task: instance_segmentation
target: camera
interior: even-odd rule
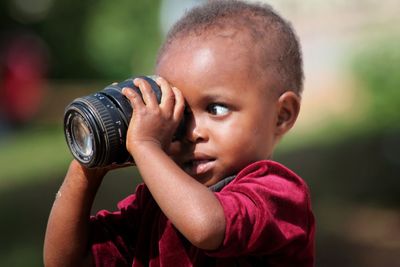
[[[64,131],[67,144],[73,156],[82,164],[90,168],[95,167],[102,167],[116,164],[133,163],[133,159],[126,149],[126,135],[128,127],[132,114],[132,109],[130,101],[122,94],[123,87],[130,87],[140,94],[140,89],[133,84],[134,78],[143,78],[149,83],[156,96],[159,104],[161,100],[161,90],[151,76],[139,76],[131,78],[119,83],[108,85],[102,90],[93,94],[81,97],[74,100],[66,107],[64,115]],[[182,126],[180,124],[174,138],[178,136],[181,131]]]

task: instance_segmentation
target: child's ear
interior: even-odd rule
[[[279,97],[277,106],[278,108],[276,126],[276,135],[281,136],[291,129],[295,122],[298,116],[300,108],[300,102],[301,102],[300,98],[297,94],[292,91],[287,91]]]

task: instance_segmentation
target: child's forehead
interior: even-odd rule
[[[253,65],[257,56],[257,52],[256,46],[249,35],[238,29],[230,28],[226,28],[219,31],[214,30],[210,30],[203,32],[200,34],[191,34],[174,39],[168,44],[162,55],[160,55],[160,59],[165,59],[174,60],[186,51],[190,51],[192,56],[200,61],[204,61],[211,53],[215,53],[220,58],[229,61],[234,61],[241,60],[242,65],[245,61],[247,66],[250,61]]]
[[[184,64],[198,67],[194,70],[207,71],[212,64],[217,65],[220,67],[212,70],[219,70],[215,75],[235,76],[243,73],[247,76],[249,81],[262,80],[269,84],[274,81],[274,75],[270,75],[271,71],[263,68],[260,55],[259,48],[252,40],[251,34],[235,28],[226,28],[219,31],[210,31],[200,34],[193,34],[178,38],[172,41],[160,56],[157,67],[158,70],[160,63],[170,66],[178,64]]]
[[[165,50],[164,54],[159,61],[159,64],[166,64],[170,66],[175,66],[184,64],[191,68],[192,71],[205,71],[209,70],[218,71],[218,74],[237,72],[237,71],[249,73],[254,67],[254,60],[255,58],[251,50],[247,48],[248,46],[242,45],[243,41],[226,35],[222,36],[218,35],[208,36],[194,36],[182,38],[171,43],[168,49]]]
[[[196,91],[201,95],[209,94],[213,96],[212,99],[216,99],[218,95],[230,95],[257,94],[262,99],[269,96],[271,80],[265,79],[269,76],[267,72],[261,74],[252,57],[248,55],[248,51],[242,47],[242,52],[230,45],[220,46],[218,41],[215,48],[214,43],[210,44],[196,41],[196,46],[190,43],[170,49],[172,50],[165,55],[165,60],[161,60],[157,70],[157,74],[162,76],[178,88],[184,89],[184,93],[189,93],[185,89],[189,88]],[[241,86],[235,87],[240,84]]]

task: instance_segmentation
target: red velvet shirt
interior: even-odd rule
[[[215,194],[224,209],[226,220],[226,229],[225,238],[220,248],[214,251],[206,251],[196,248],[179,233],[161,211],[145,185],[139,185],[134,195],[129,196],[118,204],[119,211],[111,213],[103,210],[91,219],[92,241],[92,251],[96,266],[246,266],[314,266],[314,218],[312,213],[308,188],[302,179],[281,164],[271,161],[259,161],[248,166],[244,169],[228,184]]]

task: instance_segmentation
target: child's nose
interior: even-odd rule
[[[200,119],[195,117],[192,113],[190,117],[189,115],[185,120],[185,139],[191,143],[195,143],[203,141],[207,139],[207,135],[205,127],[203,127]]]

